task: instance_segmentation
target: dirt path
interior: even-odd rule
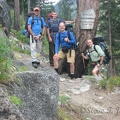
[[[79,108],[77,112],[81,114],[82,114],[82,119],[85,120],[120,120],[120,92],[114,93],[116,92],[111,93],[105,90],[98,88],[93,79],[89,78],[90,77],[79,78],[72,80],[66,75],[68,74],[63,74],[65,75],[60,75],[60,89],[59,94],[62,95],[69,97],[71,103],[72,103]],[[14,53],[20,61],[27,63],[28,61],[29,67],[30,65],[29,69],[34,70],[34,69],[31,65],[30,59],[31,59],[29,55],[19,54],[15,52],[16,53]],[[48,61],[44,60],[41,63],[42,67],[49,66]]]
[[[98,88],[98,86],[94,83],[96,82],[89,80],[91,79],[85,79],[79,78],[71,81],[70,79],[66,77],[66,78],[63,82],[63,80],[60,81],[60,95],[65,95],[69,97],[70,97],[70,101],[74,104],[79,107],[79,112],[82,113],[83,117],[83,119],[88,120],[120,120],[120,93],[114,93],[116,92],[111,93],[105,90]],[[65,76],[66,75],[62,76],[60,77],[65,77]]]

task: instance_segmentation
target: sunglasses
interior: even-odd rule
[[[33,10],[36,11],[40,11],[38,10]]]

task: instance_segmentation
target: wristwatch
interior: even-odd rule
[[[41,34],[41,36],[44,36],[44,34]]]

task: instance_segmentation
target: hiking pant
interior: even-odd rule
[[[55,39],[56,33],[51,33],[52,42],[49,42],[49,60],[50,64],[53,64],[53,58],[55,51],[55,46],[54,42],[55,44]]]
[[[30,46],[31,52],[32,62],[36,62],[34,61],[39,62],[40,62],[40,55],[42,48],[42,41],[41,40],[37,40],[37,41],[33,39],[31,35],[30,36]],[[37,36],[40,37],[40,35]]]

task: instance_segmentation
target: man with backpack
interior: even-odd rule
[[[103,63],[104,57],[105,55],[103,51],[99,45],[94,45],[92,40],[90,39],[87,40],[88,51],[87,49],[87,53],[85,56],[84,53],[81,53],[81,55],[83,58],[84,59],[91,59],[91,64],[93,67],[92,73],[95,78],[96,82],[97,82],[102,79],[101,72],[100,74],[100,69]]]
[[[55,53],[53,57],[54,61],[54,67],[56,72],[58,73],[58,69],[59,65],[58,64],[58,60],[63,58],[66,57],[67,57],[67,62],[70,63],[70,76],[72,80],[74,77],[74,73],[75,67],[74,69],[75,57],[75,51],[76,50],[72,49],[72,47],[76,42],[76,41],[72,32],[70,32],[70,37],[68,37],[68,32],[69,31],[65,30],[65,24],[64,22],[60,22],[59,27],[59,33],[56,34],[55,47]],[[61,47],[60,51],[59,52],[59,47]]]
[[[49,45],[49,58],[50,66],[53,66],[54,65],[53,62],[54,49],[55,41],[55,37],[59,30],[58,25],[59,27],[59,23],[63,21],[64,22],[63,20],[58,19],[58,16],[56,12],[52,12],[52,17],[48,20],[47,25],[47,33]]]
[[[32,66],[35,68],[37,68],[40,63],[40,61],[38,57],[37,59],[37,54],[40,54],[42,45],[40,44],[42,44],[42,40],[44,36],[46,23],[45,24],[44,18],[40,16],[40,9],[39,7],[35,7],[34,10],[34,15],[29,18],[28,21],[28,31],[30,34],[30,46],[31,52],[32,62]]]

